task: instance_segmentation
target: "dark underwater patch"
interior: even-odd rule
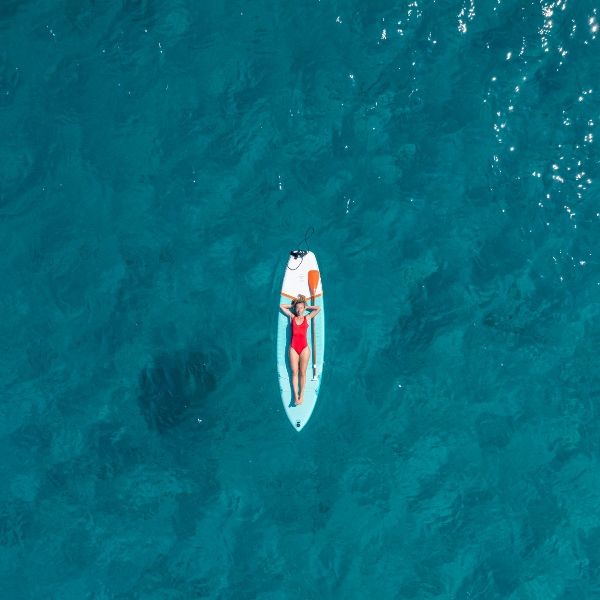
[[[169,354],[164,353],[156,357],[152,365],[144,369],[140,375],[140,392],[138,398],[140,408],[149,427],[163,433],[178,425],[193,408],[201,406],[203,401],[217,388],[217,378],[214,355],[198,351],[181,351]]]

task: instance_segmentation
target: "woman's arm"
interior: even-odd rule
[[[291,309],[291,304],[280,304],[280,307],[282,310],[288,317],[293,318],[294,315],[293,315],[289,309],[290,307]]]
[[[307,318],[312,319],[321,311],[321,307],[317,306],[312,306],[308,307],[307,305],[307,310],[309,310],[314,311],[307,315]]]

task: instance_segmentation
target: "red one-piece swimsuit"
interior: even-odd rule
[[[308,344],[306,335],[308,327],[308,320],[305,316],[303,321],[299,326],[296,322],[296,318],[294,316],[292,319],[292,334],[291,347],[300,355],[303,350]]]

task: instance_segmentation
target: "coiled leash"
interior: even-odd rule
[[[304,256],[310,251],[308,247],[308,239],[314,232],[314,227],[310,226],[305,234],[304,241],[306,244],[306,250],[301,249],[297,250],[292,250],[289,254],[296,259],[301,258],[300,263],[296,267],[292,268],[288,266],[286,267],[290,270],[295,270],[299,268],[302,263]],[[312,230],[310,234],[307,231]]]

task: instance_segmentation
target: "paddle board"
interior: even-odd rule
[[[322,278],[315,254],[310,251],[295,250],[291,252],[286,266],[281,289],[279,304],[288,304],[301,293],[307,298],[307,306],[320,306],[321,310],[316,317],[310,320],[307,332],[307,339],[310,350],[310,357],[306,372],[306,380],[302,404],[295,405],[289,358],[289,350],[291,339],[291,319],[279,309],[277,339],[277,369],[282,402],[290,422],[296,431],[301,431],[312,415],[319,392],[324,361],[325,333],[325,314],[323,300]],[[318,274],[318,282],[313,296],[309,285],[316,279],[315,270]],[[312,311],[306,310],[305,315]]]

